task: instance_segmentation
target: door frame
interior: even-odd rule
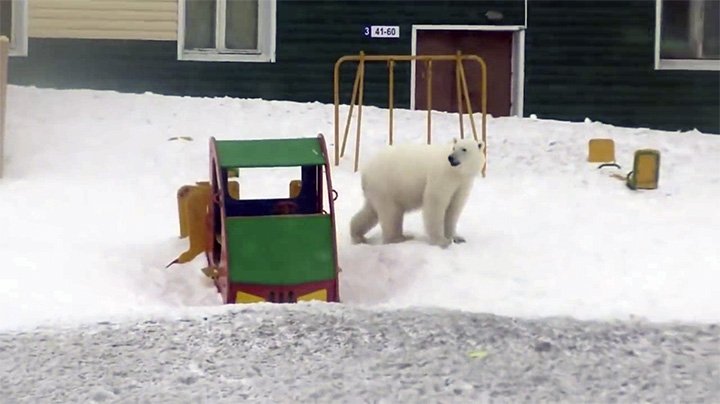
[[[518,25],[427,25],[419,24],[412,26],[411,53],[415,57],[417,50],[417,31],[422,30],[452,30],[475,31],[508,31],[513,33],[512,37],[511,64],[511,103],[510,116],[514,116],[523,117],[524,102],[524,76],[525,54],[525,32],[526,26]],[[415,111],[415,82],[416,68],[415,61],[411,61],[410,88],[410,109]]]

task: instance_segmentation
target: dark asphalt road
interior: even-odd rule
[[[720,403],[720,325],[662,325],[639,322],[583,322],[566,319],[522,320],[481,314],[434,310],[375,311],[334,305],[258,306],[209,316],[176,321],[160,320],[118,324],[106,323],[76,328],[0,334],[0,400],[4,403],[105,402],[162,403],[291,402],[299,400],[317,402],[428,403],[535,402]]]

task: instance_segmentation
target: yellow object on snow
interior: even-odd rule
[[[181,187],[177,192],[178,208],[180,231],[180,238],[189,237],[189,249],[178,256],[170,265],[177,263],[185,263],[191,261],[199,254],[204,252],[208,244],[208,232],[205,220],[211,200],[211,188],[209,182],[204,181],[200,182],[196,182],[196,185],[186,185]],[[234,181],[228,181],[228,188],[230,195],[234,198],[239,199],[239,183]]]
[[[615,147],[613,139],[606,139],[596,138],[590,140],[588,144],[588,162],[603,163],[610,163],[615,162]]]
[[[635,152],[633,170],[628,173],[626,181],[628,187],[633,190],[640,189],[657,189],[659,178],[660,156],[659,151],[652,149],[640,149]]]

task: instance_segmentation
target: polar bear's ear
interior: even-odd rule
[[[453,144],[457,144],[457,140],[458,141],[456,137],[453,137]]]
[[[480,150],[481,148],[482,150],[483,144],[482,142],[478,142],[478,147]]]

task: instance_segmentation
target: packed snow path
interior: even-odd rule
[[[477,181],[457,231],[468,241],[445,249],[428,247],[419,211],[406,217],[406,232],[418,239],[393,245],[378,245],[379,228],[367,235],[372,244],[352,245],[347,224],[363,203],[360,175],[353,172],[354,138],[350,138],[344,161],[332,167],[333,187],[338,193],[336,208],[341,300],[348,306],[398,308],[430,307],[527,318],[566,316],[584,320],[625,320],[636,317],[659,322],[677,321],[713,323],[720,322],[720,213],[720,137],[695,131],[675,132],[616,127],[595,121],[569,122],[530,118],[502,117],[488,119],[488,176]],[[333,155],[334,105],[246,99],[182,97],[86,90],[58,90],[10,85],[8,91],[5,174],[0,183],[0,330],[114,320],[119,317],[220,305],[216,288],[200,271],[206,264],[204,257],[166,269],[165,265],[189,247],[187,239],[178,239],[177,188],[209,178],[208,142],[211,135],[221,140],[326,136]],[[625,175],[631,168],[634,150],[653,147],[662,153],[659,189],[633,192],[609,174]],[[243,171],[238,180],[247,198],[287,194],[289,181],[298,177],[294,168]],[[362,164],[387,144],[387,109],[363,108]],[[394,143],[426,143],[427,112],[396,109]],[[615,139],[617,161],[623,168],[597,170],[597,164],[586,162],[588,140],[594,138]],[[447,142],[459,132],[457,114],[433,114],[433,143]],[[346,116],[349,106],[343,105],[340,116]],[[190,136],[191,141],[169,139]]]
[[[390,403],[477,402],[720,402],[720,327],[716,325],[665,325],[640,322],[584,322],[568,319],[524,320],[458,311],[426,310],[379,311],[322,304],[284,306],[258,305],[205,317],[193,316],[181,321],[158,320],[124,324],[106,323],[83,327],[0,334],[0,387],[4,402],[292,402],[302,400],[314,402],[385,402]]]

